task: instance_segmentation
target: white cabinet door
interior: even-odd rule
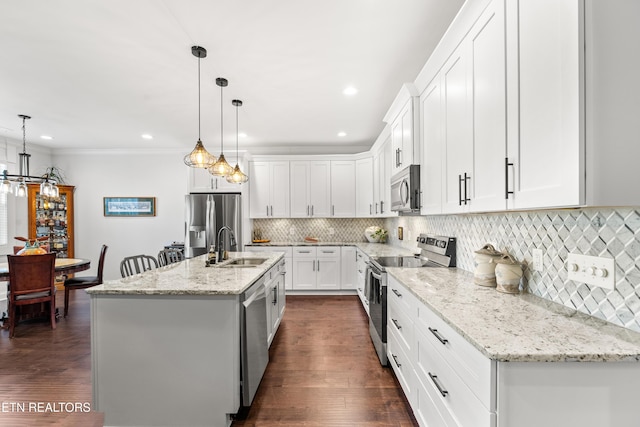
[[[270,216],[270,192],[271,182],[270,162],[250,162],[250,174],[251,178],[249,181],[250,203],[250,218],[266,218]]]
[[[305,161],[290,161],[290,172],[291,180],[290,185],[291,207],[291,217],[309,217],[311,212],[309,197],[309,191],[310,173],[309,162]]]
[[[414,118],[413,97],[407,101],[398,115],[391,124],[392,155],[391,162],[391,168],[392,175],[400,171],[413,163],[414,157]]]
[[[317,289],[326,290],[339,290],[341,287],[341,274],[340,257],[331,257],[329,258],[318,258],[317,261],[316,271],[317,277]]]
[[[399,214],[391,211],[391,178],[392,174],[391,165],[391,158],[392,146],[391,141],[389,138],[383,145],[380,152],[380,166],[379,187],[380,209],[380,214],[385,217],[396,216]]]
[[[422,215],[442,213],[442,187],[443,183],[442,170],[442,152],[444,148],[442,103],[441,94],[441,81],[440,76],[436,76],[431,84],[425,90],[421,96],[422,126],[422,136],[423,156],[421,165]]]
[[[470,98],[472,114],[472,130],[471,149],[474,168],[470,171],[471,179],[468,184],[470,211],[506,210],[505,185],[506,121],[505,60],[505,29],[504,6],[501,1],[493,1],[482,14],[468,35],[468,61],[472,94]]]
[[[356,184],[355,161],[347,160],[343,161],[331,161],[331,216],[336,217],[352,217],[356,216]]]
[[[327,217],[331,216],[331,166],[329,161],[309,161],[310,172],[309,193],[309,200],[311,208],[311,216],[316,217]]]
[[[368,158],[356,160],[356,217],[370,217],[373,213],[373,159],[369,156]]]
[[[384,153],[381,153],[381,150],[379,150],[373,154],[372,170],[373,172],[373,216],[380,216],[381,187],[380,183],[382,179],[380,177],[383,169],[381,163],[385,160]]]
[[[516,58],[516,63],[509,62],[509,79],[515,75],[518,80],[518,93],[510,92],[510,104],[520,106],[515,115],[519,118],[518,134],[510,134],[508,157],[513,166],[510,185],[515,193],[510,199],[509,208],[527,208],[578,205],[585,202],[580,182],[583,175],[584,111],[582,107],[584,75],[583,70],[583,43],[582,2],[575,0],[518,0],[518,27],[508,35],[518,41],[515,50],[509,52],[509,58]]]
[[[316,289],[316,258],[297,258],[294,256],[292,260],[293,266],[293,279],[292,290],[303,290]]]
[[[270,162],[271,178],[271,195],[270,216],[277,218],[287,218],[290,214],[290,188],[289,161],[279,161],[277,162]]]
[[[357,266],[356,247],[352,246],[343,246],[341,249],[341,289],[347,289],[351,290],[357,288],[357,282],[358,278],[357,273]]]
[[[443,213],[450,213],[463,212],[468,210],[468,203],[470,199],[468,182],[473,178],[471,174],[473,155],[471,143],[471,115],[469,97],[471,97],[469,84],[467,60],[463,43],[452,55],[442,69],[442,79],[445,143],[443,155],[443,168],[444,186]]]

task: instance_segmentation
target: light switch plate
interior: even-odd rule
[[[615,260],[611,258],[597,257],[578,254],[568,254],[566,266],[568,271],[568,279],[587,284],[601,287],[612,290],[615,289]]]
[[[540,272],[543,271],[543,253],[542,249],[533,249],[532,253],[533,257],[532,264],[532,270]]]

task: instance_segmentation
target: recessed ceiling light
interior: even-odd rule
[[[140,136],[144,139],[148,140],[152,140],[153,138],[153,136],[149,134],[143,134]]]
[[[238,137],[242,138],[246,138],[247,136],[247,134],[245,133],[240,133],[239,132]]]
[[[355,87],[351,86],[347,86],[343,91],[343,94],[348,96],[355,95],[358,91]]]
[[[343,137],[347,135],[345,132],[340,132],[336,135],[339,137]]]
[[[45,135],[41,135],[41,137],[39,138],[46,140],[50,140],[55,139],[51,136]]]

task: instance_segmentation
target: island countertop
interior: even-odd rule
[[[208,255],[203,255],[125,278],[106,281],[101,285],[86,289],[87,293],[95,295],[237,295],[245,291],[272,267],[285,256],[283,252],[229,252],[229,260],[214,266],[206,267],[205,262]],[[265,262],[257,266],[228,268],[222,267],[236,258],[268,258]]]

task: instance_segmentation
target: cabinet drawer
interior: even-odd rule
[[[488,410],[495,410],[495,400],[491,395],[492,373],[495,368],[493,362],[484,355],[428,308],[421,303],[418,307],[418,317],[414,323],[416,338],[419,330],[423,339],[427,339],[434,349],[458,375]]]
[[[288,246],[250,246],[245,246],[245,251],[252,252],[284,252],[286,257],[292,257],[292,247]]]
[[[338,246],[321,246],[316,248],[316,250],[317,258],[336,257],[342,256],[341,255],[341,248]]]
[[[419,303],[416,297],[407,289],[394,278],[388,275],[388,301],[394,302],[400,310],[409,314],[413,318],[417,316],[417,308]]]
[[[399,344],[403,346],[404,350],[408,355],[412,354],[411,350],[414,344],[414,328],[413,319],[410,317],[408,312],[401,309],[395,301],[388,298],[388,317],[387,322],[388,334],[392,328],[398,339]]]
[[[419,385],[421,383],[443,418],[456,420],[454,424],[447,422],[445,426],[468,427],[495,427],[495,415],[485,406],[457,373],[445,360],[435,348],[431,338],[425,335],[422,330],[416,330],[415,368]],[[491,389],[487,388],[484,392],[488,400]],[[446,412],[450,414],[449,418]]]
[[[293,257],[296,258],[316,258],[316,247],[312,247],[305,246],[301,247],[294,247],[293,250]]]
[[[408,355],[404,350],[399,342],[398,338],[393,330],[389,330],[387,336],[387,354],[390,366],[392,367],[410,405],[414,404],[413,390],[416,380],[416,374],[414,368]]]

